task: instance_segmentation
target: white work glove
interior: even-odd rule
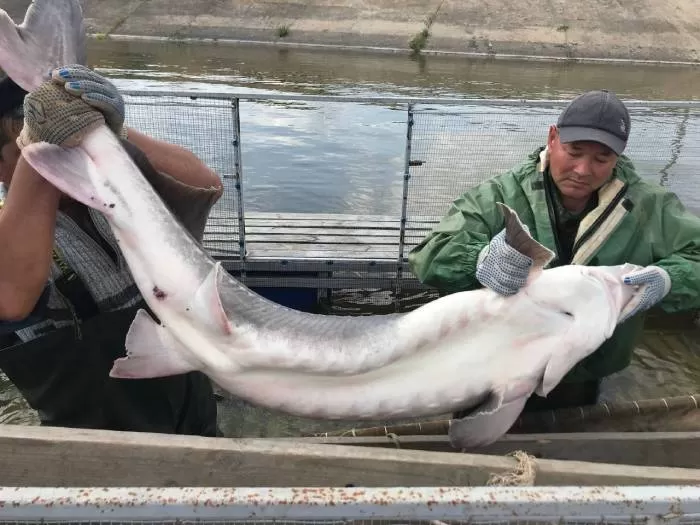
[[[67,93],[64,89],[51,81],[46,81],[24,98],[24,125],[16,141],[17,145],[20,149],[34,142],[44,142],[69,147],[77,145],[88,132],[105,123],[105,119],[101,113],[80,99]]]
[[[125,138],[125,130],[123,126],[125,118],[125,106],[124,101],[116,86],[104,77],[85,66],[77,64],[71,64],[52,70],[52,81],[63,86],[66,91],[75,97],[79,97],[85,102],[102,113],[107,124],[114,133]]]
[[[667,272],[662,268],[655,266],[646,266],[645,268],[630,273],[623,276],[623,282],[628,285],[641,287],[641,292],[627,304],[621,313],[619,323],[622,323],[634,315],[647,310],[659,302],[669,293],[671,286],[671,279]]]
[[[501,295],[508,296],[515,294],[525,285],[530,269],[533,263],[531,258],[519,252],[506,243],[505,236],[505,228],[491,240],[488,245],[481,250],[477,259],[476,278],[482,285],[493,290]]]

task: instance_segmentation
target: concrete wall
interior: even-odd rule
[[[429,18],[434,18],[424,50],[589,58],[606,58],[646,60],[696,61],[700,59],[700,11],[697,0],[589,0],[585,3],[565,0],[187,0],[82,0],[89,32],[179,38],[213,38],[275,42],[390,47],[409,51],[409,41],[424,29]],[[30,0],[2,0],[3,7],[14,17],[21,17]],[[288,35],[279,37],[281,27],[289,27]]]

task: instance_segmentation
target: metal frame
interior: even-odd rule
[[[561,108],[570,100],[554,99],[507,99],[449,98],[429,97],[317,95],[277,93],[206,92],[168,91],[151,91],[123,90],[127,104],[158,106],[180,106],[181,102],[176,99],[187,99],[189,105],[199,108],[222,108],[222,101],[230,101],[233,130],[234,198],[238,216],[230,220],[237,220],[239,254],[225,257],[225,262],[239,270],[241,282],[248,283],[249,272],[256,270],[261,265],[283,265],[290,258],[282,257],[267,261],[252,260],[247,252],[246,212],[243,191],[244,176],[241,129],[241,101],[275,101],[342,102],[388,105],[406,113],[406,137],[402,197],[399,224],[398,253],[391,263],[396,274],[394,281],[386,283],[395,293],[395,308],[399,310],[401,292],[405,287],[403,276],[406,260],[405,254],[408,219],[407,213],[411,179],[414,117],[418,106],[460,106],[465,108],[512,107],[546,108],[550,109]],[[675,111],[687,121],[689,112],[700,109],[700,100],[684,100],[680,101],[662,100],[648,101],[631,99],[625,101],[630,111],[650,111],[657,107]],[[332,278],[331,271],[337,269],[358,269],[358,261],[348,260],[344,259],[304,261],[313,264],[317,262],[323,264],[325,279]],[[374,270],[373,263],[361,259],[361,265],[367,264],[367,270]],[[679,124],[679,130],[684,130],[683,124]],[[388,261],[373,261],[384,264]],[[127,97],[139,97],[134,100]]]
[[[401,281],[403,269],[404,257],[405,234],[406,230],[408,196],[410,176],[411,155],[412,141],[412,132],[414,123],[413,104],[409,103],[407,109],[406,138],[404,170],[402,189],[401,215],[400,219],[399,240],[399,246],[398,250],[395,287],[395,297],[400,297],[401,291]],[[398,298],[395,302],[395,308],[397,312],[400,308]]]
[[[341,95],[276,94],[266,93],[258,93],[204,92],[147,90],[149,91],[129,90],[121,90],[122,94],[127,96],[165,98],[181,97],[188,98],[192,100],[201,99],[229,100],[234,99],[254,101],[275,100],[289,101],[346,102],[392,104],[405,104],[452,105],[503,106],[558,107],[563,106],[569,103],[570,99],[520,99],[437,97],[412,97],[392,96],[384,97]],[[621,99],[629,109],[638,108],[646,109],[655,107],[700,108],[700,100],[655,100]]]
[[[318,520],[384,519],[486,522],[587,522],[599,524],[608,521],[636,522],[642,520],[655,524],[700,521],[700,486],[653,486],[599,487],[484,487],[462,488],[455,487],[319,488],[58,488],[0,488],[0,521],[48,519],[52,521],[105,520],[109,521],[195,519],[199,521],[227,520],[303,520],[311,522]]]
[[[243,194],[243,176],[240,122],[240,101],[237,97],[232,100],[232,112],[234,135],[233,143],[234,149],[234,175],[238,215],[239,233],[239,237],[238,241],[239,247],[239,255],[241,263],[240,272],[241,270],[240,279],[244,284],[246,280],[246,269],[245,264],[247,255],[245,218]]]

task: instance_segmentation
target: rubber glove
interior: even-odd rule
[[[103,115],[82,100],[68,93],[60,86],[48,80],[24,98],[24,125],[16,141],[20,149],[34,142],[46,142],[67,147],[77,146],[88,132],[105,123]]]
[[[530,269],[533,263],[531,258],[522,254],[506,243],[505,236],[505,228],[491,240],[488,245],[481,250],[477,259],[476,278],[482,285],[493,290],[501,295],[508,296],[515,294],[525,285]]]
[[[102,113],[107,124],[114,133],[126,138],[124,126],[125,116],[125,103],[116,86],[104,77],[87,67],[77,64],[71,64],[53,70],[51,78],[56,83],[64,86],[65,90],[72,95],[78,97]]]
[[[671,279],[667,272],[663,269],[657,266],[652,265],[623,276],[623,282],[628,285],[641,287],[641,292],[627,304],[621,313],[619,323],[622,323],[634,315],[647,310],[662,300],[669,292],[671,288]]]

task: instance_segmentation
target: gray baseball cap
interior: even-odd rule
[[[618,155],[622,154],[627,144],[631,125],[628,111],[624,104],[612,93],[606,90],[597,90],[584,93],[574,98],[560,115],[557,123],[560,141],[564,143],[579,141],[592,141],[600,143],[608,147]]]

